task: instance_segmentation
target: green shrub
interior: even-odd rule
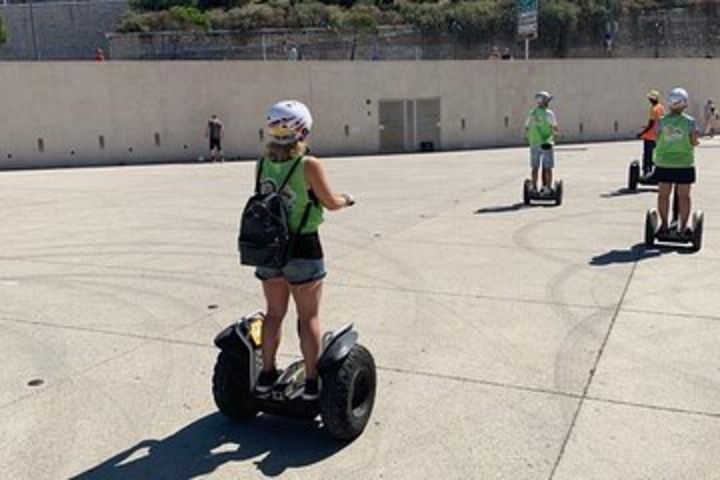
[[[578,20],[581,9],[576,3],[569,0],[548,0],[541,3],[539,14],[539,33],[541,42],[553,48],[556,55],[562,55],[567,49],[570,38],[576,37],[578,33]]]
[[[451,5],[447,13],[448,27],[461,38],[468,41],[489,39],[495,36],[499,30],[500,21],[500,16],[499,3],[496,1],[484,0],[464,1],[457,3]]]
[[[348,30],[359,32],[373,33],[377,31],[378,25],[377,18],[379,15],[379,11],[376,7],[369,5],[355,5],[347,12],[342,22],[342,27]]]
[[[210,21],[206,13],[192,7],[184,7],[176,6],[169,9],[168,14],[170,25],[177,27],[170,29],[181,30],[204,30],[206,31],[210,29]]]
[[[234,8],[228,11],[214,10],[208,13],[208,18],[213,29],[223,29],[230,30],[247,31],[255,29],[283,27],[286,26],[287,16],[284,9],[277,7],[273,7],[267,4],[249,4],[239,8]]]
[[[205,31],[210,29],[210,20],[209,15],[192,7],[183,7],[177,6],[165,11],[137,13],[131,12],[123,18],[117,28],[118,32],[140,32],[163,31]]]
[[[116,28],[117,32],[125,33],[134,32],[143,32],[145,27],[144,19],[142,14],[130,11],[120,21]]]
[[[298,28],[325,27],[330,25],[330,10],[328,6],[316,1],[297,4],[294,9],[290,10],[288,17],[288,26],[292,28]]]
[[[414,3],[404,2],[399,5],[400,13],[403,17],[406,23],[413,25],[422,32],[428,34],[436,34],[444,31],[448,28],[447,10],[446,6],[435,3]]]

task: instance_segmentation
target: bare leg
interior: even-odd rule
[[[669,199],[672,188],[672,184],[668,183],[659,183],[658,188],[658,201],[657,206],[658,212],[660,216],[661,222],[661,228],[665,229],[669,228],[668,227]]]
[[[288,304],[290,293],[290,288],[287,282],[284,278],[277,278],[268,280],[262,282],[263,290],[267,304],[265,319],[263,323],[262,336],[263,371],[270,371],[276,368],[276,355],[281,339],[281,328],[283,319],[287,312]]]
[[[679,184],[675,186],[677,194],[677,198],[679,205],[679,219],[680,231],[684,232],[687,227],[691,209],[691,199],[690,194],[691,188],[691,184]]]
[[[543,180],[543,185],[548,188],[552,188],[552,169],[550,168],[543,168],[542,172]]]
[[[532,167],[531,172],[531,176],[533,188],[535,190],[537,190],[538,177],[539,169],[538,167]]]
[[[311,379],[317,378],[317,362],[319,358],[321,347],[321,331],[319,315],[319,308],[322,295],[322,281],[314,282],[297,286],[291,286],[291,291],[295,302],[298,315],[298,331],[300,339],[300,344],[305,363],[306,373],[306,378]]]

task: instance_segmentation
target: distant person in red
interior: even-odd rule
[[[224,135],[224,125],[216,115],[212,115],[208,122],[206,130],[206,136],[209,140],[210,156],[210,162],[223,161],[221,142]]]
[[[105,53],[102,48],[97,48],[95,52],[95,60],[98,62],[102,62],[106,60]]]

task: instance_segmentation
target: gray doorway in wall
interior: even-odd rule
[[[441,119],[441,106],[439,98],[424,98],[422,99],[385,100],[379,101],[379,124],[380,146],[381,153],[392,153],[439,150],[441,137],[440,123]]]

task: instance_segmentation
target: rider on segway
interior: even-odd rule
[[[267,305],[262,328],[262,351],[263,367],[255,388],[258,393],[268,392],[280,375],[276,367],[276,355],[281,338],[281,326],[287,312],[289,299],[292,295],[296,307],[301,350],[304,358],[306,379],[303,395],[304,400],[317,400],[319,393],[317,363],[321,350],[321,331],[319,315],[323,279],[326,275],[323,252],[318,231],[323,221],[323,209],[336,210],[353,205],[354,201],[351,195],[333,193],[322,163],[316,158],[306,155],[307,149],[305,142],[312,128],[313,119],[308,108],[297,100],[280,101],[270,108],[267,119],[267,132],[270,138],[264,157],[258,163],[257,173],[260,192],[274,191],[282,196],[287,207],[291,237],[289,256],[284,266],[258,266],[255,273],[262,286]]]
[[[667,235],[669,228],[668,218],[669,212],[670,195],[674,187],[678,204],[679,217],[677,226],[679,235],[689,236],[693,233],[689,231],[688,225],[691,209],[691,186],[696,180],[696,173],[694,164],[695,148],[699,143],[700,130],[695,119],[684,112],[688,105],[689,99],[687,91],[682,88],[673,88],[669,94],[668,99],[670,111],[666,116],[659,121],[659,130],[654,162],[656,166],[655,175],[659,186],[657,207],[660,218],[659,235]]]
[[[648,123],[642,131],[637,134],[638,138],[643,140],[642,175],[647,177],[653,169],[653,156],[658,135],[658,124],[665,114],[665,110],[663,106],[660,102],[660,92],[657,90],[652,90],[647,94],[647,98],[650,104]]]
[[[533,191],[538,192],[538,172],[542,168],[542,188],[539,192],[544,195],[550,195],[552,188],[552,177],[554,165],[554,154],[553,149],[556,137],[559,133],[558,123],[554,112],[548,108],[553,97],[548,91],[540,91],[535,96],[536,106],[530,110],[525,124],[530,150],[531,178]]]

